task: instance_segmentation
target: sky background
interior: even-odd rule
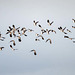
[[[6,38],[4,42],[0,41],[0,47],[2,46],[6,47],[1,51],[0,52],[0,75],[75,75],[75,45],[72,41],[68,39],[64,39],[64,34],[58,30],[58,27],[62,26],[63,28],[66,27],[72,31],[72,33],[68,33],[69,36],[71,37],[75,37],[75,29],[72,28],[72,24],[74,27],[75,25],[72,20],[73,17],[75,20],[75,8],[74,10],[75,5],[75,1],[73,0],[0,0],[0,30],[2,34],[2,36],[5,36]],[[10,38],[9,35],[7,35],[5,34],[9,26],[12,26],[13,24],[17,27],[26,27],[27,29],[29,28],[34,30],[34,32],[27,32],[27,37],[22,36],[22,41],[20,44],[17,39],[17,38]],[[44,29],[54,29],[57,33],[58,34],[51,33],[50,35],[44,34],[43,37],[44,35],[45,40],[41,40],[40,42],[35,42],[34,38],[35,39],[36,38],[35,33],[39,33],[40,35],[40,28],[36,26],[33,26],[33,20],[38,21],[39,21],[39,25],[40,23]],[[16,45],[17,46],[13,47],[19,50],[13,51],[11,50],[9,46],[10,45],[9,41],[11,40],[13,39],[16,41]],[[50,21],[54,21],[55,22],[51,25],[53,26],[49,26],[46,21],[47,21],[48,18]],[[51,46],[48,41],[46,44],[45,41],[48,38],[51,38],[52,42]],[[29,52],[33,49],[35,49],[37,53],[36,57],[35,55],[34,57],[33,52]]]

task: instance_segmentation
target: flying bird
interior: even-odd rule
[[[64,36],[64,38],[69,38],[69,36]]]
[[[14,49],[11,44],[10,47],[12,50],[16,50],[18,49]]]
[[[72,26],[72,28],[75,28],[75,26]]]
[[[61,25],[60,27],[58,27],[59,30],[63,30],[62,29]]]
[[[67,34],[67,33],[63,31],[67,28],[66,27],[62,28],[61,26],[57,28],[65,34]]]
[[[39,41],[41,40],[36,38],[35,41]]]
[[[46,33],[49,34],[50,30],[46,29]]]
[[[44,37],[41,35],[37,36],[42,38],[42,40],[44,40]]]
[[[38,26],[41,28],[43,27],[39,24]]]
[[[35,30],[29,29],[27,30],[30,32],[34,31]]]
[[[71,32],[68,28],[67,31],[71,33]]]
[[[12,36],[12,30],[10,30],[5,34],[9,34],[11,38]]]
[[[40,35],[36,33],[36,36],[38,36]]]
[[[50,26],[51,25],[55,22],[54,21],[50,22],[48,19],[47,22]]]
[[[33,22],[35,27],[37,24],[38,22],[39,24],[39,21],[35,21],[35,19]]]
[[[47,31],[43,29],[41,29],[41,34],[48,32]]]
[[[50,30],[50,31],[55,33],[56,35],[56,31],[54,30]]]
[[[72,19],[74,23],[75,23],[75,19]]]
[[[15,46],[16,45],[14,40],[9,41],[14,43],[12,44]]]
[[[31,52],[34,52],[34,55],[37,55],[35,50],[33,50],[35,49],[31,50]]]
[[[46,42],[49,41],[50,41],[50,44],[52,44],[52,42],[50,38],[49,37],[46,41]]]
[[[21,35],[28,36],[24,33],[26,33],[27,29],[24,27],[21,29],[22,33]]]
[[[18,37],[18,41],[21,42],[21,37],[20,36],[16,36]]]
[[[0,40],[3,41],[4,41],[5,37],[2,37],[2,35],[0,31]]]
[[[0,51],[1,50],[5,47],[0,47]]]
[[[20,37],[21,35],[20,30],[17,30],[17,31],[19,35]]]
[[[71,38],[68,36],[64,36],[64,38],[66,38],[71,39],[69,40],[75,39],[75,38]]]

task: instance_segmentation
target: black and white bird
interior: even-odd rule
[[[72,26],[72,28],[75,28],[75,26]]]
[[[22,31],[21,35],[27,36],[26,31],[28,30],[24,27],[20,30]]]
[[[64,38],[67,38],[71,40],[75,39],[75,38],[71,38],[68,36],[64,36]]]
[[[16,44],[14,40],[9,41],[14,43],[13,44],[15,47]]]
[[[11,44],[10,47],[13,51],[16,50],[18,49],[14,49]]]
[[[71,33],[71,32],[68,28],[67,31]]]
[[[20,30],[17,30],[19,36],[21,36]]]
[[[24,26],[21,30],[22,31],[25,33],[27,30]]]
[[[56,31],[54,30],[50,30],[47,32],[54,32],[56,35]]]
[[[28,29],[28,32],[33,32],[35,30],[31,29]]]
[[[43,34],[47,32],[45,29],[41,29],[41,34]]]
[[[18,41],[21,42],[21,37],[20,36],[16,36],[18,37]]]
[[[11,38],[12,36],[12,30],[7,30],[9,31],[5,34],[9,34]]]
[[[42,27],[40,24],[37,26],[40,26],[38,27],[42,29]]]
[[[42,38],[42,40],[44,40],[44,37],[41,35],[37,36]]]
[[[64,36],[64,38],[69,38],[69,36]]]
[[[39,41],[41,40],[36,38],[35,41]]]
[[[66,28],[67,27],[62,28],[61,26],[57,28],[59,29],[59,30],[65,34],[68,34],[64,31]]]
[[[36,20],[33,21],[35,27],[39,22],[40,21],[34,21]]]
[[[38,32],[37,34],[36,32],[36,36],[39,36]]]
[[[75,23],[75,19],[72,19],[74,23]]]
[[[21,27],[15,28],[15,25],[12,25],[13,28],[12,29],[14,34],[15,32],[16,31]]]
[[[62,29],[61,25],[60,27],[58,27],[59,30],[63,30]]]
[[[36,50],[33,49],[33,50],[30,51],[35,53],[34,54],[34,55],[38,55],[36,54]]]
[[[50,41],[50,44],[52,44],[52,42],[50,38],[49,37],[46,41],[46,42],[49,41]]]
[[[47,22],[50,26],[51,25],[55,22],[54,21],[50,22],[48,19]]]
[[[3,41],[4,41],[5,37],[2,37],[2,35],[0,31],[0,40]]]
[[[50,30],[46,29],[46,33],[49,34]]]
[[[1,50],[5,47],[0,47],[0,51]]]

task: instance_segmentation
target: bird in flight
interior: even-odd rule
[[[46,41],[46,42],[49,41],[50,41],[50,44],[52,44],[52,42],[50,38],[49,37]]]
[[[72,19],[74,23],[75,23],[75,19]]]
[[[69,36],[64,36],[64,38],[69,38]]]
[[[28,36],[24,33],[26,33],[27,29],[24,27],[21,29],[22,33],[21,35]]]
[[[30,51],[35,53],[34,54],[34,55],[38,55],[36,54],[36,50],[33,49],[33,50]]]
[[[14,40],[9,41],[14,43],[12,44],[15,46],[16,45]]]
[[[42,27],[39,23],[38,27],[39,25],[39,28],[43,28]]]
[[[18,41],[21,42],[21,37],[20,36],[16,36],[18,37]]]
[[[75,38],[71,38],[68,36],[64,36],[64,38],[66,38],[71,39],[69,40],[75,39]]]
[[[1,50],[5,47],[0,47],[0,51]]]
[[[36,38],[35,41],[39,41],[41,40]]]
[[[37,36],[42,38],[42,40],[44,40],[44,37],[41,35]]]
[[[71,33],[71,32],[68,28],[67,31]]]
[[[0,31],[0,40],[3,41],[4,41],[5,37],[2,37],[2,35]]]
[[[33,22],[35,27],[37,24],[38,22],[39,24],[39,21],[35,21],[35,19]]]
[[[67,34],[67,33],[63,31],[67,28],[66,27],[62,28],[61,26],[57,28],[65,34]]]
[[[16,50],[18,49],[14,49],[11,44],[10,47],[12,50]]]
[[[54,21],[50,22],[48,19],[47,22],[50,26],[51,25],[55,22]]]
[[[47,31],[43,29],[41,29],[41,34],[48,32]]]
[[[72,26],[72,28],[75,28],[75,26]]]
[[[29,29],[27,30],[30,32],[34,31],[35,30]]]

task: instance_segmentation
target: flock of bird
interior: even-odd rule
[[[34,32],[34,30],[33,29],[28,29],[24,27],[23,28],[18,27],[16,28],[15,25],[12,25],[12,27],[10,25],[9,28],[7,29],[6,35],[9,35],[11,39],[13,37],[18,39],[18,42],[21,42],[22,41],[21,36],[24,36],[27,37],[28,35],[26,34],[26,32]],[[52,32],[56,34],[56,31],[51,29],[45,29],[39,24],[39,21],[35,21],[34,19],[33,24],[34,26],[38,26],[40,29],[41,30],[41,34],[36,33],[36,38],[35,38],[35,41],[40,41],[40,37],[42,40],[45,40],[44,38],[43,35],[45,32],[46,34],[50,34],[50,32]],[[61,26],[60,27],[58,27],[58,30],[60,30],[63,33],[66,34],[64,37],[65,38],[72,40],[72,39],[75,39],[75,38],[72,38],[67,35],[68,33],[73,33],[68,29],[66,27],[63,28]],[[10,47],[12,50],[19,50],[14,48],[14,46],[16,46],[15,40],[13,39],[13,40],[10,40],[10,42],[11,44],[10,44]],[[0,41],[4,41],[5,40],[5,37],[2,36],[1,32],[0,32]],[[54,21],[50,22],[50,20],[49,19],[47,20],[48,25],[50,25],[51,26],[54,23]],[[47,38],[45,42],[48,42],[49,40],[50,44],[52,44],[52,40],[49,38],[48,39]],[[34,52],[34,55],[37,55],[36,50],[34,49],[31,50],[31,52]],[[4,47],[0,47],[0,50],[2,50]],[[72,19],[75,24],[75,19]],[[74,28],[75,29],[75,26],[72,26],[72,28]],[[75,43],[75,41],[72,42]],[[65,30],[67,30],[65,31]],[[66,32],[66,31],[68,31]],[[14,43],[12,44],[12,43]]]

